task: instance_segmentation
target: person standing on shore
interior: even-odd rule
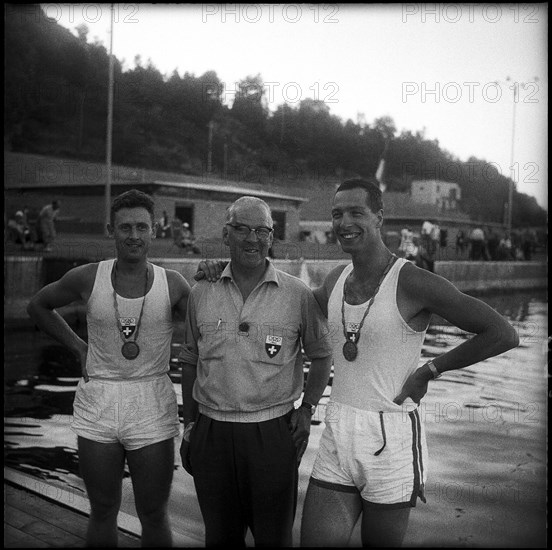
[[[108,232],[115,242],[116,259],[83,265],[70,270],[61,279],[44,287],[30,301],[27,312],[41,330],[72,350],[80,360],[82,375],[76,390],[71,427],[78,437],[79,463],[91,506],[86,543],[93,547],[117,546],[117,520],[121,499],[125,459],[130,471],[137,513],[142,526],[142,546],[171,546],[172,539],[167,512],[167,507],[174,467],[174,438],[180,431],[176,395],[168,375],[174,312],[185,318],[190,285],[178,272],[161,268],[149,262],[147,255],[156,231],[154,220],[154,203],[150,196],[137,190],[131,190],[113,199]],[[55,309],[83,300],[87,305],[88,344],[74,332]]]
[[[40,232],[40,236],[44,244],[44,252],[48,252],[52,251],[52,244],[56,236],[55,221],[59,213],[61,205],[61,202],[57,200],[53,200],[51,204],[45,205],[40,211],[38,219]]]
[[[420,241],[419,250],[416,260],[418,266],[431,272],[435,271],[434,270],[437,248],[437,240],[433,238],[435,226],[431,221],[425,221],[422,226]]]
[[[464,231],[461,229],[459,229],[456,238],[456,258],[462,260],[464,259],[464,251],[467,245],[466,239]]]
[[[486,237],[484,232],[482,228],[476,227],[471,231],[470,236],[470,260],[477,261],[487,261],[488,259],[487,252]]]
[[[193,478],[205,527],[205,546],[244,547],[247,527],[251,530],[256,546],[291,546],[298,487],[298,466],[308,442],[312,414],[328,382],[331,368],[331,344],[326,321],[308,286],[299,279],[276,269],[267,257],[273,238],[273,221],[269,206],[261,199],[245,196],[234,202],[228,209],[223,230],[224,244],[230,248],[230,259],[217,282],[200,281],[192,288],[185,328],[185,343],[179,358],[182,368],[183,415],[185,426],[181,450],[182,463]],[[304,382],[302,348],[312,361],[301,405],[296,410],[293,405],[301,396]]]
[[[518,346],[518,334],[504,318],[483,302],[462,293],[447,280],[392,254],[382,241],[380,230],[383,223],[382,195],[377,182],[356,179],[343,182],[334,195],[332,210],[333,229],[343,250],[352,256],[352,264],[336,267],[314,293],[331,326],[340,326],[342,338],[334,343],[334,375],[330,401],[327,406],[324,430],[305,498],[301,531],[301,546],[346,546],[357,521],[361,515],[361,534],[363,546],[401,546],[412,509],[420,497],[425,503],[424,484],[426,479],[427,455],[424,424],[418,408],[430,382],[446,372],[463,368]],[[448,352],[418,367],[424,337],[433,313],[440,316],[455,326],[476,335]]]

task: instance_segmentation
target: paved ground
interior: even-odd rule
[[[58,504],[50,499],[44,498],[34,492],[28,491],[16,485],[4,481],[4,548],[78,547],[85,547],[85,541],[88,519],[88,515]],[[140,539],[136,536],[119,530],[119,547],[140,547]]]

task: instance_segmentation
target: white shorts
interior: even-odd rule
[[[131,451],[175,437],[180,431],[176,394],[168,374],[163,374],[144,378],[120,380],[91,378],[85,383],[82,377],[78,384],[74,401],[71,428],[78,436],[101,443],[121,443],[127,451]]]
[[[427,450],[424,426],[417,408],[410,412],[377,412],[367,411],[330,401],[326,410],[325,427],[313,468],[311,480],[314,484],[337,491],[358,492],[369,505],[397,508],[415,506],[418,496],[425,502],[424,487],[426,479]]]

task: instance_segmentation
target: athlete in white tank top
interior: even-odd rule
[[[112,281],[112,271],[116,260],[107,260],[99,263],[93,289],[87,304],[88,343],[87,370],[90,377],[116,379],[137,378],[169,372],[170,347],[173,330],[171,306],[167,278],[165,269],[153,264],[153,284],[145,296],[131,299],[119,295],[115,297]],[[139,353],[135,359],[126,359],[121,350],[125,343],[135,341],[139,348]]]
[[[134,189],[114,197],[108,231],[114,242],[117,259],[82,265],[69,270],[61,279],[45,286],[32,299],[27,310],[40,329],[79,356],[82,376],[76,389],[71,428],[77,435],[79,466],[92,505],[86,543],[88,547],[111,547],[117,545],[117,521],[125,459],[128,463],[136,504],[142,524],[142,546],[168,547],[172,545],[167,506],[174,467],[174,438],[180,431],[176,393],[168,374],[173,310],[184,322],[190,286],[180,273],[155,266],[148,262],[148,252],[156,230],[154,202],[149,195]],[[56,310],[76,302],[87,303],[88,342],[79,337]]]
[[[423,444],[423,428],[418,410],[411,410],[426,394],[429,382],[444,372],[462,368],[507,351],[518,344],[517,333],[506,320],[483,302],[462,293],[442,277],[399,259],[385,276],[391,253],[382,240],[383,210],[382,193],[376,180],[353,179],[342,183],[335,193],[332,205],[332,226],[343,251],[351,255],[353,263],[344,270],[342,265],[329,273],[322,288],[315,291],[319,304],[328,314],[333,337],[335,374],[330,399],[339,406],[326,417],[326,425],[304,503],[300,546],[347,546],[355,524],[362,514],[362,544],[372,546],[401,546],[405,535],[411,508],[423,494],[425,455]],[[458,328],[475,336],[442,355],[418,367],[423,339],[432,313],[439,315]],[[375,292],[375,297],[363,323],[364,314]],[[350,303],[343,303],[343,292]]]
[[[345,302],[345,322],[351,337],[357,337],[358,355],[353,361],[349,361],[344,357],[342,350],[345,339],[342,321],[343,287],[346,279],[353,269],[353,264],[349,264],[338,279],[330,296],[328,304],[328,319],[331,327],[335,327],[334,346],[334,375],[331,394],[333,400],[361,409],[375,411],[394,411],[401,410],[400,406],[393,402],[409,375],[417,369],[422,345],[426,331],[414,331],[403,319],[396,303],[397,286],[400,270],[408,261],[398,258],[385,277],[382,283],[360,331],[360,335],[354,331],[360,323],[370,301],[357,305],[351,305]]]

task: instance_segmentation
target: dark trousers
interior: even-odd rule
[[[200,415],[191,435],[190,462],[199,503],[205,525],[206,546],[245,546],[245,535],[249,526],[257,546],[279,547],[292,545],[292,528],[297,504],[298,470],[296,449],[290,433],[289,414],[269,421],[252,423],[222,422]]]

